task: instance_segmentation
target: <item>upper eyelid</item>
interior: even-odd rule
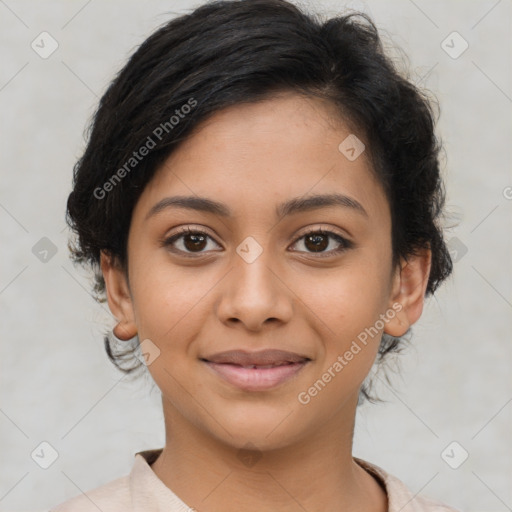
[[[328,226],[323,225],[311,228],[309,227],[299,231],[299,234],[295,238],[295,240],[299,239],[311,233],[321,232],[328,235],[334,235],[342,238],[348,240],[350,239],[350,235],[336,231],[332,228]]]
[[[213,240],[219,245],[221,245],[216,239],[217,235],[212,235],[209,230],[203,227],[186,225],[187,226],[180,226],[176,232],[170,235],[166,235],[163,237],[163,241],[171,239],[178,239],[182,236],[186,235],[190,233],[195,234],[200,233],[198,234],[203,234],[209,237]]]

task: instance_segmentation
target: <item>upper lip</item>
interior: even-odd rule
[[[280,350],[270,349],[252,352],[248,352],[243,350],[231,350],[218,353],[202,358],[203,360],[214,363],[227,364],[232,364],[244,366],[251,365],[267,365],[291,363],[301,363],[310,359],[307,357],[296,353]]]

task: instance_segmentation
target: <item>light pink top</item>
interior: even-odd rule
[[[72,498],[50,510],[50,512],[103,512],[190,512],[195,510],[187,505],[170,489],[158,478],[150,466],[157,458],[163,449],[154,449],[136,453],[133,467],[129,474],[90,491]],[[441,503],[433,501],[425,497],[413,495],[402,482],[379,467],[362,460],[355,458],[356,462],[374,476],[385,488],[388,498],[388,512],[458,512],[457,510]]]

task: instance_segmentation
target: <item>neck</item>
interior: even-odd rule
[[[241,449],[231,446],[212,437],[189,422],[164,398],[163,403],[166,428],[166,444],[161,454],[152,466],[156,476],[183,501],[200,512],[228,512],[272,510],[282,512],[305,510],[309,512],[349,511],[364,510],[372,512],[386,512],[387,500],[385,492],[373,477],[355,463],[351,455],[356,401],[351,415],[339,413],[320,430],[303,442],[262,452],[247,445]]]

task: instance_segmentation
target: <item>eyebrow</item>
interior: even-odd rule
[[[331,194],[324,194],[305,197],[297,197],[280,204],[276,208],[276,217],[282,217],[293,214],[305,212],[316,209],[331,207],[341,207],[348,208],[366,217],[369,217],[363,206],[356,200],[348,196],[337,193]],[[181,208],[210,213],[227,218],[232,216],[231,210],[225,204],[204,197],[194,196],[176,196],[172,197],[166,197],[154,205],[146,215],[146,219],[161,212],[166,209],[171,208]]]

